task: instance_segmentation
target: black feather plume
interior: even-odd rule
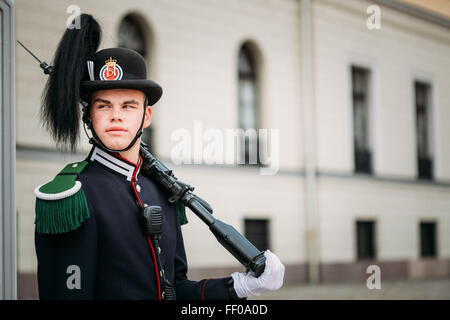
[[[87,73],[87,60],[93,60],[101,40],[101,30],[100,26],[93,16],[86,14],[80,14],[80,28],[69,29],[67,28],[59,44],[53,60],[53,70],[48,79],[43,92],[41,110],[41,119],[46,128],[51,134],[57,145],[60,149],[67,150],[68,147],[74,153],[78,141],[81,115],[80,102],[80,82]]]

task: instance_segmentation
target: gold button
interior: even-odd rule
[[[136,188],[137,192],[141,192],[141,188],[140,185],[136,185]]]

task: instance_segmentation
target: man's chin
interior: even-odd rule
[[[121,141],[111,141],[111,139],[108,140],[110,141],[103,141],[103,143],[108,149],[115,150],[122,150],[126,148],[132,142],[130,141],[122,141],[124,139],[120,139]],[[118,138],[117,140],[119,140]]]

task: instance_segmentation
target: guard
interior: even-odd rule
[[[122,48],[111,48],[97,51],[101,38],[101,29],[92,15],[81,14],[81,29],[66,29],[54,58],[54,64],[45,88],[41,113],[43,122],[60,148],[75,150],[82,123],[93,147],[84,161],[67,164],[52,181],[36,187],[35,245],[38,262],[38,282],[40,299],[155,299],[160,300],[183,299],[242,299],[280,288],[283,282],[284,266],[272,252],[265,251],[266,267],[262,275],[256,279],[251,273],[234,272],[230,277],[197,281],[187,279],[187,264],[181,225],[187,223],[183,205],[166,201],[171,196],[149,177],[140,173],[143,158],[138,154],[142,132],[151,122],[152,108],[162,96],[162,89],[156,82],[147,79],[145,59],[133,50]]]

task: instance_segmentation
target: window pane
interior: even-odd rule
[[[416,129],[417,143],[418,165],[418,177],[424,179],[432,179],[432,162],[430,134],[431,130],[430,115],[430,86],[424,83],[415,82],[415,93],[416,115]]]
[[[251,51],[245,43],[241,48],[240,52],[239,53],[239,57],[238,68],[239,78],[250,78],[255,79],[256,77],[256,70],[253,57],[251,53]]]
[[[369,92],[368,93],[369,88],[368,84],[369,80],[369,70],[353,66],[352,69],[352,90],[353,122],[354,157],[355,163],[355,172],[370,173],[372,172],[371,165],[371,157],[369,129],[369,104],[368,100]]]
[[[244,130],[250,129],[257,130],[256,118],[255,93],[254,81],[247,79],[240,79],[239,84],[239,116],[240,128]],[[241,137],[240,140],[240,155],[241,159],[240,163],[249,164],[258,164],[258,139],[256,134],[249,134]]]
[[[418,151],[419,157],[425,158],[429,156],[428,149],[428,105],[427,101],[428,91],[428,87],[424,84],[420,83],[416,83],[416,99],[417,131],[417,135]]]
[[[421,248],[421,256],[424,257],[435,257],[436,255],[436,223],[421,223],[420,226]]]
[[[239,82],[239,114],[240,128],[245,130],[251,128],[256,128],[256,119],[255,96],[255,85],[254,81],[246,79],[241,79]]]
[[[245,219],[245,237],[257,248],[262,251],[269,249],[269,224],[268,220],[264,219]]]
[[[124,17],[120,24],[118,32],[118,46],[134,50],[139,53],[144,57],[146,56],[146,43],[144,33],[138,21],[130,15]]]
[[[238,104],[239,128],[245,131],[250,129],[257,134],[253,134],[247,131],[248,134],[240,138],[239,152],[239,164],[260,164],[259,151],[259,141],[257,131],[259,129],[258,116],[258,99],[256,71],[254,58],[247,44],[243,44],[239,53],[238,76]]]
[[[364,101],[354,101],[354,138],[355,148],[358,150],[367,150],[368,148],[367,122],[367,110],[364,105]]]
[[[356,234],[357,242],[357,259],[375,259],[375,247],[374,222],[370,221],[357,221],[356,226],[357,236]]]

